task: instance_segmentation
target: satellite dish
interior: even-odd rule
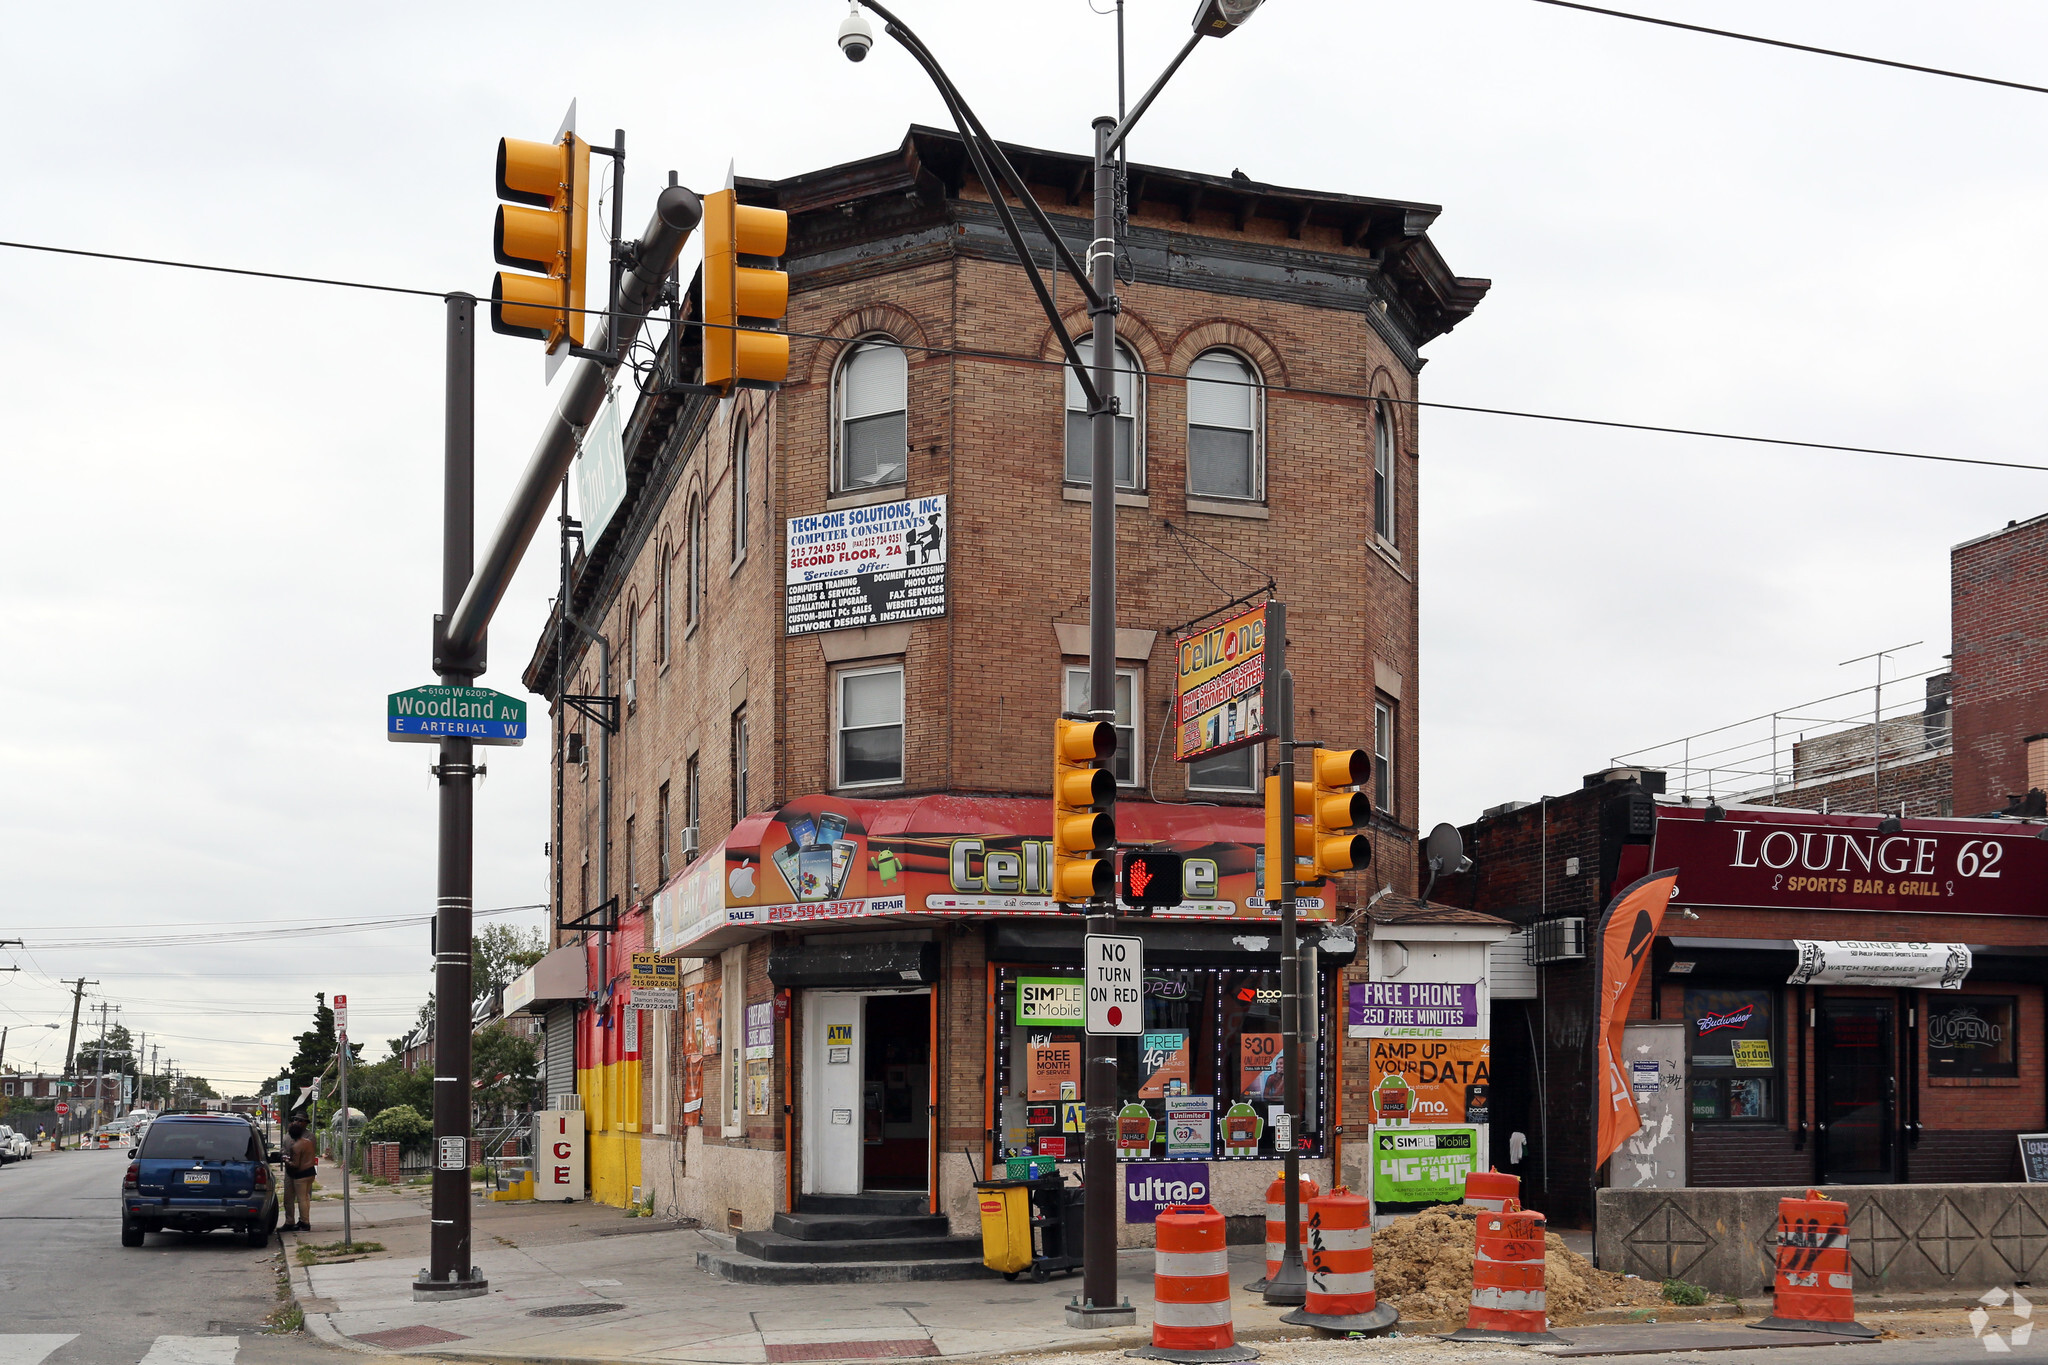
[[[1448,822],[1442,822],[1433,828],[1426,842],[1426,853],[1429,860],[1440,872],[1455,872],[1464,853],[1462,836],[1457,828]]]

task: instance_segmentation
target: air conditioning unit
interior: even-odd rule
[[[566,736],[565,761],[571,764],[582,764],[586,762],[587,748],[584,735],[579,732],[572,732]]]
[[[624,683],[623,695],[625,704],[629,712],[636,708],[637,702],[636,678],[628,677]]]
[[[686,826],[679,830],[679,854],[686,862],[695,859],[699,853],[699,839],[697,826]]]
[[[1538,921],[1528,928],[1526,960],[1531,966],[1561,961],[1585,958],[1585,920],[1581,916]]]

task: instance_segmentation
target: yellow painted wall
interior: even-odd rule
[[[631,1202],[633,1189],[641,1185],[640,1123],[642,1062],[631,1059],[578,1070],[578,1083],[589,1136],[588,1175],[592,1202],[624,1207]]]

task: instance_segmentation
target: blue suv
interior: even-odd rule
[[[149,1231],[204,1232],[223,1227],[235,1229],[254,1247],[266,1246],[280,1218],[277,1185],[269,1165],[283,1161],[280,1152],[266,1152],[259,1131],[239,1115],[167,1114],[152,1122],[138,1147],[132,1149],[121,1193],[121,1242],[124,1247],[141,1247]]]

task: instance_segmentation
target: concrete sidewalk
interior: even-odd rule
[[[473,1212],[475,1260],[491,1283],[488,1296],[445,1303],[414,1303],[411,1282],[427,1258],[427,1195],[421,1190],[378,1190],[354,1201],[354,1237],[386,1248],[342,1263],[300,1265],[296,1248],[340,1240],[339,1201],[316,1202],[316,1232],[285,1234],[294,1291],[311,1333],[344,1350],[452,1360],[700,1362],[704,1365],[793,1365],[797,1362],[1095,1353],[1146,1344],[1150,1333],[1152,1255],[1148,1248],[1122,1254],[1118,1284],[1138,1313],[1136,1328],[1087,1332],[1066,1327],[1061,1309],[1081,1287],[1078,1275],[1041,1285],[999,1278],[790,1288],[733,1284],[697,1268],[699,1253],[731,1248],[727,1236],[625,1217],[606,1205],[477,1203]],[[1308,1341],[1316,1334],[1277,1321],[1283,1311],[1240,1288],[1263,1274],[1263,1247],[1230,1248],[1236,1333],[1242,1341]],[[1519,1349],[1439,1344],[1420,1336],[1462,1324],[1402,1323],[1397,1337],[1374,1347],[1430,1362],[1477,1359]],[[1700,1310],[1659,1309],[1654,1321],[1763,1315],[1763,1305],[1722,1305]],[[1593,1321],[1641,1321],[1644,1312],[1593,1317]],[[1948,1307],[1916,1296],[1913,1308]]]

